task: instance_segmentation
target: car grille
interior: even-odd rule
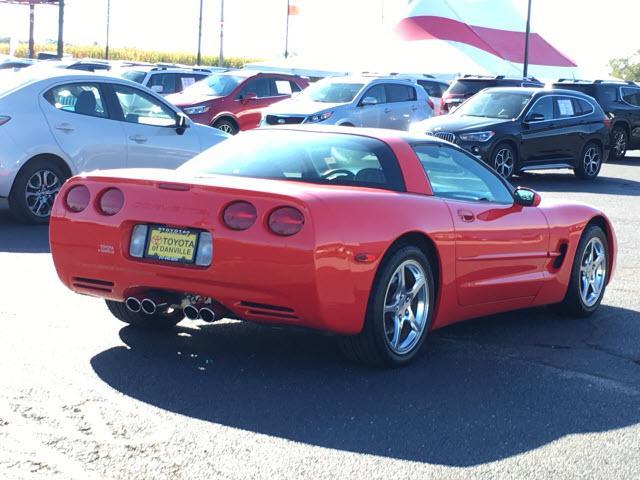
[[[286,116],[270,115],[266,115],[266,123],[270,125],[296,124],[302,123],[306,117],[296,117]]]
[[[428,134],[444,140],[445,140],[449,142],[454,143],[456,138],[455,134],[448,132],[432,132]]]

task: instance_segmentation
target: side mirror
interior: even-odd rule
[[[546,117],[542,114],[538,113],[531,113],[533,114],[529,114],[525,119],[525,122],[528,123],[544,121]]]
[[[190,127],[190,124],[187,118],[184,114],[180,113],[177,114],[176,123],[176,131],[179,135],[183,135],[184,134],[186,129]]]
[[[531,206],[536,207],[540,204],[541,200],[540,194],[533,190],[525,187],[517,187],[514,193],[514,200],[515,204],[523,206]]]
[[[241,101],[242,103],[246,103],[250,100],[255,99],[257,98],[257,94],[254,92],[248,92],[242,97]]]
[[[151,85],[151,90],[159,94],[160,94],[164,92],[164,89],[162,85],[153,85],[152,87]]]
[[[374,97],[369,97],[364,97],[360,103],[361,106],[370,106],[377,105],[378,103],[377,99]]]

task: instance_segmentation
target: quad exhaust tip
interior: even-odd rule
[[[157,304],[152,300],[148,298],[144,298],[140,303],[140,306],[142,310],[145,314],[152,315],[156,313],[157,309]]]
[[[207,307],[204,307],[199,310],[199,314],[201,319],[207,322],[213,322],[216,318],[215,312],[211,309]]]
[[[125,302],[125,304],[128,310],[135,313],[140,312],[142,308],[141,302],[138,298],[134,297],[128,297]]]
[[[192,305],[188,305],[183,308],[183,312],[187,318],[191,320],[195,320],[199,318],[200,316],[199,310],[194,306]]]

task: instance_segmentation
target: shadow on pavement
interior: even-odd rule
[[[430,335],[423,353],[409,367],[392,370],[367,369],[346,363],[338,354],[332,337],[307,332],[237,323],[179,327],[174,332],[152,333],[125,327],[119,333],[126,346],[116,346],[95,356],[90,362],[101,379],[124,394],[172,412],[241,429],[328,448],[452,466],[467,466],[489,462],[526,452],[573,433],[608,431],[640,422],[640,345],[640,313],[605,305],[590,320],[561,318],[542,308],[494,316],[445,328]]]
[[[13,217],[8,210],[0,209],[0,252],[23,253],[50,253],[48,231],[48,225],[36,226],[19,224]]]

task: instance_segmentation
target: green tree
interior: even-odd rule
[[[630,81],[640,81],[640,49],[627,58],[615,58],[609,61],[609,65],[611,69],[611,75],[615,77]]]

